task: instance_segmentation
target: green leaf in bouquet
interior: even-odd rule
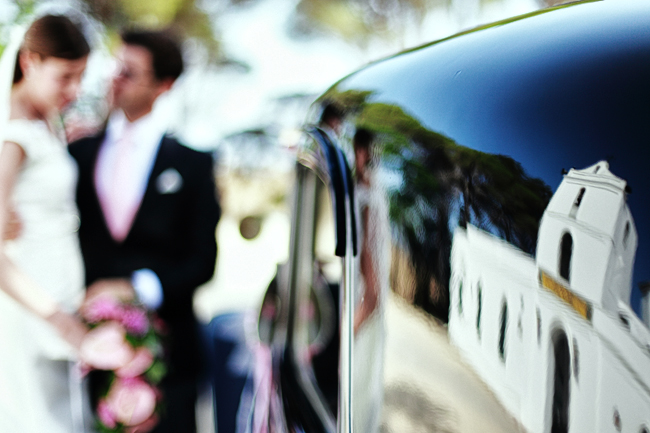
[[[142,338],[127,333],[125,337],[126,341],[130,344],[135,348],[136,348],[142,345]]]
[[[148,333],[142,340],[142,345],[152,349],[159,345],[159,340],[155,334],[156,333]]]
[[[145,374],[147,378],[151,383],[156,384],[160,383],[160,382],[167,373],[167,369],[164,363],[160,360],[156,360]]]

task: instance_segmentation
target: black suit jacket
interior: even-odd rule
[[[217,250],[215,231],[220,215],[213,173],[213,160],[211,155],[189,149],[168,136],[163,137],[140,207],[134,219],[130,232],[122,243],[117,242],[110,236],[95,188],[94,174],[98,151],[104,139],[105,131],[96,136],[82,139],[70,145],[69,151],[78,163],[79,175],[76,198],[81,220],[79,236],[85,267],[87,285],[104,278],[124,277],[128,279],[135,270],[147,268],[155,272],[161,281],[164,299],[158,313],[169,329],[170,374],[190,377],[200,371],[199,342],[192,305],[193,295],[196,288],[210,279],[214,272]],[[159,176],[175,170],[182,180],[179,190],[165,193],[161,190]]]

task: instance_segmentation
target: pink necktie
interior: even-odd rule
[[[122,136],[116,143],[116,155],[112,172],[111,181],[108,191],[108,215],[107,222],[112,236],[116,241],[121,242],[125,239],[129,231],[139,203],[133,203],[132,196],[125,193],[133,186],[131,182],[131,172],[133,144],[132,139],[132,127],[128,124],[124,130]]]

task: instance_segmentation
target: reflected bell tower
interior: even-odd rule
[[[582,170],[570,169],[549,203],[540,223],[537,251],[537,262],[542,282],[551,281],[557,286],[563,286],[586,302],[585,317],[590,316],[591,304],[615,314],[620,301],[630,306],[632,276],[637,245],[637,233],[631,213],[626,202],[627,182],[612,173],[606,160]]]

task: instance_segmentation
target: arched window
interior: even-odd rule
[[[578,343],[576,338],[574,338],[573,341],[573,372],[576,382],[578,381],[579,375],[580,366],[579,365],[579,353]]]
[[[581,188],[573,204],[569,214],[570,217],[575,218],[577,214],[578,209],[584,197],[586,190],[586,188]]]
[[[481,285],[479,282],[478,287],[477,311],[476,326],[477,330],[479,339],[481,338],[481,324],[482,302],[482,290]]]
[[[506,334],[508,323],[508,311],[507,302],[504,300],[501,311],[500,319],[500,323],[499,342],[498,347],[499,353],[501,360],[505,362],[505,352]]]
[[[623,247],[626,248],[627,248],[628,238],[629,240],[630,228],[630,222],[628,221],[625,226],[623,238]]]
[[[567,336],[563,331],[559,330],[554,333],[553,342],[554,368],[554,386],[552,408],[552,422],[551,433],[568,433],[569,419],[570,396],[571,356]]]
[[[619,319],[624,328],[628,331],[630,330],[630,323],[628,318],[625,314],[621,313],[619,313]]]
[[[579,207],[586,191],[586,189],[585,188],[581,188],[578,195],[575,200],[574,202],[574,206],[577,207]]]
[[[537,336],[538,344],[541,344],[542,323],[541,317],[541,313],[539,308],[537,308],[536,311],[536,317],[537,321],[536,322]]]
[[[572,255],[573,247],[573,242],[572,237],[570,233],[566,233],[562,236],[560,250],[559,271],[559,275],[566,280],[570,282],[570,271]]]
[[[613,422],[615,427],[618,432],[621,432],[622,428],[622,421],[621,416],[619,411],[615,406],[614,411],[613,418]]]

